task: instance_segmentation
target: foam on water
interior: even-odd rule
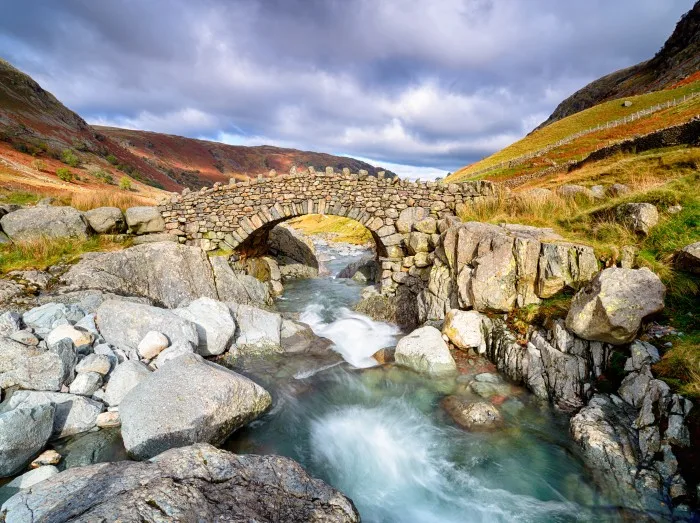
[[[333,343],[333,349],[342,355],[345,360],[357,368],[367,368],[378,364],[371,356],[379,350],[396,344],[396,338],[400,331],[397,327],[383,322],[377,322],[364,315],[342,308],[337,312],[337,319],[326,323],[323,318],[323,305],[319,303],[309,304],[300,316],[300,321],[308,324],[317,335],[330,339]]]

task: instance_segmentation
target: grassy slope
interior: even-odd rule
[[[531,134],[498,152],[478,162],[460,169],[448,177],[447,181],[463,181],[474,178],[470,174],[537,150],[577,132],[608,121],[614,120],[660,103],[665,102],[692,92],[700,92],[700,82],[697,81],[677,88],[626,98],[634,103],[631,107],[623,107],[620,100],[609,101],[563,119]],[[579,159],[593,150],[603,145],[686,121],[700,113],[700,96],[686,103],[654,113],[628,124],[590,134],[562,146],[542,156],[510,169],[503,169],[476,176],[489,179],[502,179],[540,169],[571,159]]]
[[[639,249],[635,264],[648,267],[658,274],[667,287],[666,308],[657,320],[673,326],[684,333],[684,337],[668,339],[674,346],[669,350],[662,347],[663,361],[654,368],[657,374],[678,390],[695,397],[700,395],[700,278],[674,269],[674,255],[686,245],[700,240],[700,148],[679,147],[631,155],[624,155],[591,164],[570,173],[559,175],[567,181],[584,185],[626,183],[633,189],[630,194],[601,202],[582,199],[563,199],[555,195],[547,199],[534,199],[523,192],[519,197],[467,208],[461,219],[499,223],[506,222],[551,227],[567,239],[593,246],[600,259],[607,265],[615,263],[621,255],[621,247],[628,245]],[[655,204],[660,212],[660,222],[647,237],[636,236],[614,220],[614,208],[624,202],[647,202]],[[555,316],[565,314],[567,307],[566,296],[544,302],[543,307]],[[536,187],[554,188],[564,180],[551,178],[532,182],[525,188]],[[527,321],[542,315],[536,306],[519,314]],[[682,211],[675,213],[668,211],[674,205],[681,205]]]
[[[293,219],[288,222],[290,226],[308,235],[318,235],[316,234],[328,235],[332,241],[363,245],[373,241],[370,231],[360,223],[354,220],[342,217],[322,215],[308,215]]]

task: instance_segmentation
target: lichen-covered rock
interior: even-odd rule
[[[596,198],[594,194],[590,189],[579,185],[571,184],[566,184],[561,186],[557,190],[557,194],[563,198],[567,198],[584,197],[590,199]]]
[[[621,223],[634,232],[639,234],[648,235],[651,229],[658,223],[659,217],[658,210],[653,204],[647,203],[627,203],[619,205],[616,209],[616,214],[617,218]]]
[[[127,461],[72,468],[16,495],[3,506],[0,517],[7,521],[25,521],[29,523],[44,521],[62,522],[117,521],[219,521],[298,522],[359,523],[360,518],[351,500],[321,481],[310,477],[300,465],[288,458],[276,456],[234,455],[205,443],[165,452],[152,461],[142,463]]]
[[[77,359],[77,354],[72,344],[60,342],[56,344],[50,350],[28,346],[6,338],[0,338],[0,388],[6,388],[16,385],[29,390],[59,391],[64,384],[72,378]]]
[[[240,272],[234,272],[225,257],[221,256],[212,256],[210,260],[214,275],[216,288],[220,301],[257,306],[270,305],[273,301],[268,285],[247,274]]]
[[[122,424],[122,434],[127,452],[139,459],[150,458],[168,449],[200,442],[219,444],[235,430],[262,414],[271,405],[271,398],[268,392],[250,380],[223,367],[206,361],[198,354],[186,354],[168,362],[129,392],[119,405]]]
[[[395,361],[399,364],[420,372],[435,375],[450,374],[455,373],[457,369],[456,364],[439,330],[431,326],[426,326],[413,331],[398,342],[395,353]]]
[[[126,231],[126,224],[124,216],[121,210],[115,207],[102,207],[86,211],[84,215],[92,229],[99,234],[118,234]]]
[[[165,231],[165,223],[157,207],[140,206],[129,208],[125,212],[126,222],[130,232],[138,235],[152,233],[159,233]]]
[[[34,207],[23,208],[7,214],[0,218],[0,225],[5,234],[15,242],[35,240],[43,237],[54,238],[67,238],[86,239],[88,235],[88,226],[82,214],[74,208],[69,207],[38,206]]]
[[[662,310],[664,306],[665,287],[657,276],[647,268],[637,269],[613,268],[604,269],[587,285],[574,296],[566,320],[567,327],[582,338],[616,344],[628,343],[634,339],[644,317]]]
[[[476,311],[462,311],[458,309],[452,309],[446,315],[442,331],[457,348],[464,349],[475,349],[478,353],[483,354],[486,350],[486,341],[490,325],[490,321],[488,317]]]
[[[85,254],[80,261],[71,267],[63,277],[66,291],[89,290],[98,290],[126,296],[137,296],[149,298],[157,304],[172,308],[179,306],[183,302],[203,297],[218,298],[212,269],[204,252],[200,249],[172,243],[158,243],[141,245],[114,252],[94,253]]]

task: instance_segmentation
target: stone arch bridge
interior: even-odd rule
[[[169,233],[179,236],[179,242],[200,246],[207,251],[221,248],[251,255],[265,247],[269,231],[276,225],[291,218],[311,214],[335,215],[354,219],[368,228],[374,237],[379,259],[382,263],[382,292],[392,293],[402,281],[402,274],[410,270],[401,263],[409,256],[416,257],[415,271],[429,272],[430,257],[438,241],[437,220],[458,214],[460,206],[496,196],[496,186],[490,182],[478,181],[453,184],[413,181],[384,177],[381,172],[376,178],[363,171],[357,174],[333,172],[329,167],[325,172],[292,173],[270,178],[259,178],[241,182],[232,180],[228,185],[220,184],[194,192],[184,191],[159,207]]]

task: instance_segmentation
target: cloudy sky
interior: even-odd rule
[[[681,15],[692,7],[693,0],[125,0],[3,0],[0,21],[0,55],[24,71],[91,123],[137,128],[246,145],[273,144],[363,158],[405,174],[426,176],[455,170],[515,141],[545,119],[561,100],[598,76],[652,57],[670,34]]]

